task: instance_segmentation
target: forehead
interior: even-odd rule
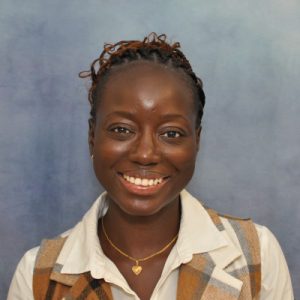
[[[158,109],[167,113],[179,113],[187,115],[190,119],[191,114],[195,114],[195,103],[193,90],[184,73],[179,69],[175,69],[156,63],[142,61],[127,64],[123,66],[117,67],[112,70],[101,92],[99,102],[98,110],[101,114],[110,113],[115,110],[122,109],[133,111],[137,110],[141,108],[150,112],[154,112]]]

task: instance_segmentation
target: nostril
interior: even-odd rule
[[[131,151],[130,156],[129,156],[132,161],[146,166],[156,164],[159,162],[160,158],[159,151],[158,153],[157,149],[150,148],[144,149],[138,148]]]

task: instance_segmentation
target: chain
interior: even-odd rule
[[[139,259],[133,257],[127,254],[115,245],[108,236],[104,226],[103,217],[101,220],[103,232],[106,238],[112,247],[118,252],[127,258],[133,261],[138,265],[139,262],[142,262],[150,259],[162,253],[168,249],[176,240],[178,236],[178,232],[175,236],[168,244],[158,251],[150,255],[143,258],[139,258]]]

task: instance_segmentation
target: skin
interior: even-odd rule
[[[96,121],[89,131],[89,141],[90,151],[94,158],[94,170],[99,181],[106,190],[110,201],[110,205],[104,220],[106,230],[112,242],[129,255],[139,258],[145,257],[160,250],[178,233],[180,220],[180,203],[179,194],[189,181],[193,175],[200,137],[200,128],[196,128],[196,113],[194,95],[190,84],[180,72],[154,63],[144,62],[139,62],[120,67],[111,74],[101,94],[101,101],[98,106]],[[138,295],[142,300],[149,299],[161,275],[162,270],[172,246],[163,253],[142,263],[143,270],[139,277],[132,273],[131,268],[134,263],[114,250],[108,243],[99,225],[99,239],[104,252],[116,265],[127,281],[129,285]],[[145,187],[137,186],[125,180],[124,175],[137,178],[162,179],[162,183],[155,186]]]

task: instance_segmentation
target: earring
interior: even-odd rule
[[[92,153],[91,158],[92,161],[94,159],[94,155]]]

